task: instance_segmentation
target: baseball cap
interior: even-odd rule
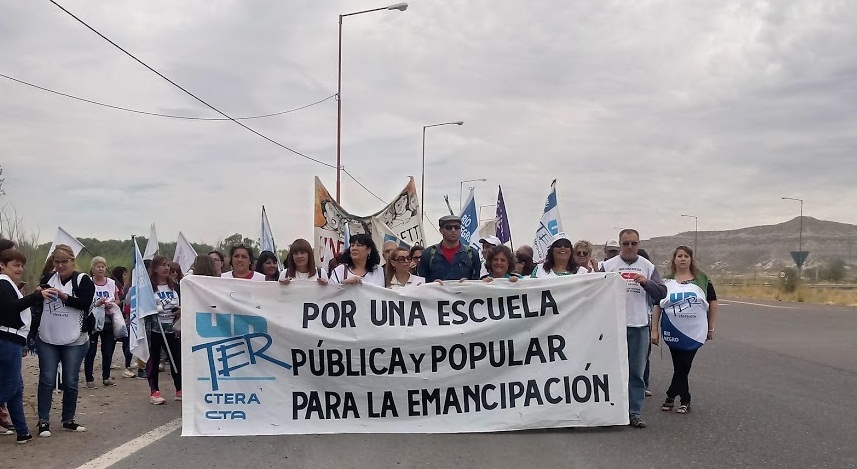
[[[482,238],[479,240],[480,244],[483,243],[487,243],[492,245],[495,246],[501,245],[502,243],[498,237],[494,236],[489,236]]]
[[[611,239],[605,243],[605,248],[604,246],[605,251],[616,251],[620,250],[620,247],[618,241]]]
[[[461,223],[461,219],[459,216],[451,215],[446,215],[439,218],[439,226],[443,226],[444,224],[453,222],[457,223]]]
[[[551,244],[552,245],[558,241],[561,240],[566,240],[570,242],[570,243],[574,243],[573,242],[569,236],[564,232],[560,232],[555,235],[554,235],[552,239]]]

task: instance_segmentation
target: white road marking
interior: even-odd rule
[[[771,305],[763,304],[733,300],[725,300],[724,299],[725,303],[719,303],[723,305],[728,305],[732,303],[736,303],[756,306],[772,308],[789,309],[794,309],[794,307],[788,306]]]
[[[92,460],[78,467],[77,469],[105,469],[111,466],[125,458],[154,443],[173,432],[181,427],[181,418],[178,418],[123,444]]]

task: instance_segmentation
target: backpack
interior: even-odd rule
[[[80,324],[81,324],[81,331],[90,334],[97,331],[96,328],[96,316],[93,311],[95,307],[96,298],[93,296],[93,300],[88,309],[82,312]],[[78,273],[78,275],[74,275],[71,280],[72,284],[72,294],[78,298],[79,277],[86,275],[83,273]],[[103,321],[101,325],[103,329]]]

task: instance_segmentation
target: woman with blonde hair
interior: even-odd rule
[[[86,388],[96,388],[95,380],[93,374],[95,357],[97,352],[99,339],[101,339],[102,367],[102,384],[106,387],[117,385],[110,374],[112,359],[115,350],[116,340],[113,334],[113,326],[112,311],[118,308],[117,302],[118,292],[116,281],[106,276],[107,267],[105,258],[98,256],[92,258],[90,272],[95,288],[95,302],[93,306],[103,309],[104,319],[102,331],[94,331],[90,336],[88,351],[84,361],[84,370],[86,382]]]
[[[402,247],[397,247],[390,253],[390,257],[384,268],[385,272],[385,286],[392,289],[401,288],[408,286],[416,286],[426,283],[424,278],[411,273],[411,264],[410,249]]]
[[[594,272],[598,270],[598,262],[592,256],[594,249],[592,243],[586,240],[578,240],[573,247],[573,255],[576,263],[581,266],[585,267],[590,272]]]
[[[80,368],[89,347],[90,326],[86,319],[95,294],[95,286],[89,276],[76,270],[74,252],[68,245],[58,244],[52,254],[52,262],[55,272],[48,274],[39,281],[43,289],[55,289],[57,296],[44,300],[41,315],[34,317],[31,335],[35,334],[39,360],[38,415],[38,432],[40,437],[51,437],[49,420],[58,368],[62,363],[62,386],[63,390],[61,419],[63,429],[82,433],[86,428],[75,421],[76,408],[78,397],[78,384]]]

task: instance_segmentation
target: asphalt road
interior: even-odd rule
[[[400,468],[404,467],[589,468],[635,467],[832,468],[857,467],[857,407],[851,405],[857,394],[857,308],[796,304],[721,300],[721,317],[714,340],[705,345],[698,354],[690,377],[694,406],[689,416],[658,411],[671,374],[670,354],[655,347],[652,354],[652,392],[643,414],[650,427],[641,430],[625,427],[549,430],[483,434],[409,435],[323,435],[227,438],[181,438],[178,430],[137,451],[126,443],[181,416],[177,402],[158,407],[147,404],[147,384],[141,380],[121,379],[117,387],[82,391],[78,418],[90,431],[80,434],[56,432],[50,439],[37,439],[26,445],[15,445],[12,437],[0,437],[3,467],[78,467],[91,461],[104,462],[104,454],[116,448],[131,454],[112,466],[118,468],[230,467],[251,468]],[[27,358],[28,420],[34,424],[35,359]]]

